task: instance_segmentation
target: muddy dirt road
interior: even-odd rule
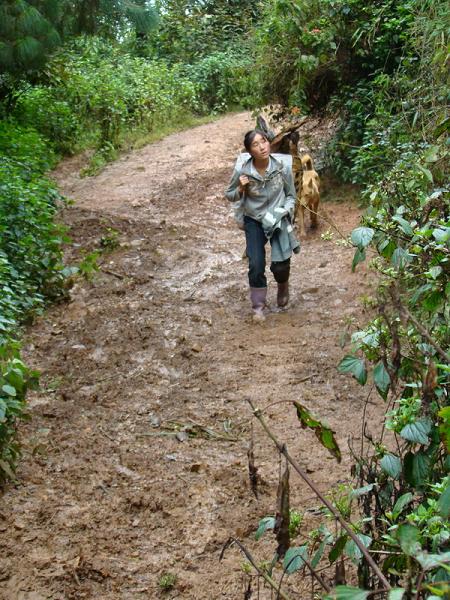
[[[42,372],[42,391],[29,395],[32,420],[21,429],[26,451],[18,472],[19,485],[10,487],[1,498],[0,597],[6,600],[134,600],[164,597],[203,600],[244,598],[243,556],[231,548],[219,563],[220,550],[230,535],[241,539],[260,560],[270,560],[276,544],[270,535],[255,543],[254,534],[260,518],[274,513],[279,466],[273,446],[254,422],[255,457],[261,479],[258,500],[249,489],[247,454],[252,422],[246,396],[262,407],[283,400],[300,400],[335,429],[344,455],[341,466],[318,445],[313,434],[300,428],[290,403],[277,403],[266,411],[267,421],[324,492],[334,482],[347,480],[350,462],[347,449],[347,436],[360,437],[360,420],[367,392],[335,369],[344,352],[338,343],[350,322],[364,321],[358,298],[369,290],[364,266],[355,275],[350,272],[352,250],[320,236],[330,228],[325,224],[302,240],[302,253],[293,259],[291,304],[286,312],[272,312],[262,326],[251,323],[245,264],[242,260],[243,236],[230,219],[230,208],[222,196],[244,133],[252,125],[248,114],[238,114],[174,135],[121,158],[96,177],[79,179],[77,158],[62,163],[55,175],[64,193],[75,201],[62,215],[70,227],[73,244],[68,254],[120,245],[100,255],[101,269],[90,282],[78,282],[71,291],[71,302],[51,308],[27,333],[26,359]],[[318,521],[314,494],[292,475],[292,506],[305,514],[300,538]],[[347,233],[359,222],[355,203],[334,202],[332,188],[322,209]],[[176,585],[163,596],[161,589],[165,572],[176,575]],[[367,407],[376,427],[379,401],[374,398]],[[292,588],[301,599],[301,582],[292,578]],[[275,283],[269,289],[269,300],[274,303]],[[260,588],[261,599],[271,595]]]

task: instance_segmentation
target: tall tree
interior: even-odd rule
[[[15,75],[38,69],[44,63],[49,51],[57,47],[61,40],[60,36],[50,17],[52,10],[51,2],[43,2],[39,3],[23,0],[4,0],[0,7],[0,72]],[[56,3],[53,2],[55,11],[53,15],[56,19],[57,9]],[[45,8],[47,13],[40,9]],[[35,6],[40,3],[42,7]]]
[[[160,28],[157,42],[159,54],[185,62],[194,61],[216,50],[223,50],[229,48],[239,38],[249,32],[259,15],[261,2],[257,0],[156,0],[154,4],[160,15]]]
[[[157,10],[146,0],[71,0],[71,10],[74,18],[73,33],[99,34],[115,38],[120,37],[129,30],[133,30],[138,34],[146,34],[155,28],[158,22]]]

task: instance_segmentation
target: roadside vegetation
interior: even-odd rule
[[[64,200],[45,174],[63,156],[88,150],[91,159],[83,174],[94,174],[129,142],[171,127],[183,127],[193,119],[233,109],[280,105],[282,114],[320,113],[338,120],[337,132],[327,148],[326,163],[344,181],[359,184],[365,212],[362,222],[350,237],[355,249],[352,269],[366,260],[377,273],[379,285],[372,299],[373,317],[361,331],[354,331],[338,369],[379,394],[386,404],[385,427],[379,440],[366,436],[359,450],[354,450],[354,485],[332,491],[324,507],[324,524],[315,532],[301,532],[308,541],[298,544],[302,518],[294,528],[288,501],[278,515],[265,517],[258,528],[258,536],[276,527],[278,546],[275,558],[260,575],[282,589],[286,576],[313,571],[313,591],[338,599],[387,598],[391,600],[448,597],[450,582],[450,477],[449,328],[450,266],[448,62],[449,5],[442,0],[366,1],[359,0],[169,1],[60,2],[8,0],[0,8],[0,458],[0,480],[12,479],[20,451],[16,436],[16,420],[26,417],[25,394],[39,378],[20,361],[20,327],[42,311],[47,303],[64,297],[64,282],[75,270],[64,266],[61,256],[66,234],[54,217]],[[337,458],[339,451],[330,431],[306,407],[294,406],[297,416]],[[319,574],[321,569],[334,569],[336,586],[332,591]],[[283,580],[275,583],[277,568]]]

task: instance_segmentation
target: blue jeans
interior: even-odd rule
[[[248,216],[244,216],[244,224],[246,240],[246,250],[249,263],[249,268],[248,275],[250,287],[261,288],[267,287],[267,279],[265,273],[266,262],[265,259],[265,247],[267,240],[260,222]],[[288,281],[290,269],[290,259],[280,262],[272,262],[270,268],[277,283],[284,283]]]

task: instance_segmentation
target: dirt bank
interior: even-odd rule
[[[219,562],[221,548],[230,535],[240,538],[260,560],[270,559],[275,545],[269,536],[256,544],[253,534],[261,517],[274,513],[279,466],[273,447],[254,423],[255,455],[261,478],[258,500],[249,489],[247,455],[252,421],[246,397],[263,406],[282,400],[300,400],[335,429],[344,454],[341,466],[317,444],[312,433],[300,428],[290,403],[277,403],[266,412],[269,423],[323,491],[337,481],[347,480],[350,462],[347,449],[348,435],[360,436],[360,420],[367,392],[335,370],[343,352],[339,342],[350,323],[363,319],[358,298],[368,291],[365,269],[350,273],[352,251],[325,234],[330,227],[326,223],[304,239],[301,255],[293,260],[291,304],[288,311],[271,313],[263,326],[255,326],[250,319],[242,234],[233,224],[223,193],[244,132],[252,125],[248,114],[238,114],[167,138],[123,157],[94,178],[79,179],[76,158],[62,164],[55,176],[65,194],[76,201],[62,213],[74,242],[68,254],[119,244],[112,252],[101,254],[102,269],[91,281],[76,284],[70,303],[53,307],[28,331],[26,360],[42,372],[42,391],[30,395],[32,421],[21,429],[26,451],[18,473],[19,485],[8,489],[1,500],[0,597],[9,600],[132,600],[160,598],[161,576],[167,572],[177,575],[177,584],[165,597],[201,600],[243,598],[243,558],[234,548]],[[356,224],[359,216],[355,203],[332,201],[335,190],[329,189],[322,209],[347,234]],[[302,534],[315,522],[317,502],[310,490],[292,476],[292,506],[306,513]],[[376,427],[379,401],[374,398],[367,408]],[[303,585],[292,579],[293,590]],[[274,300],[274,283],[268,292]],[[260,598],[271,597],[261,589]]]

